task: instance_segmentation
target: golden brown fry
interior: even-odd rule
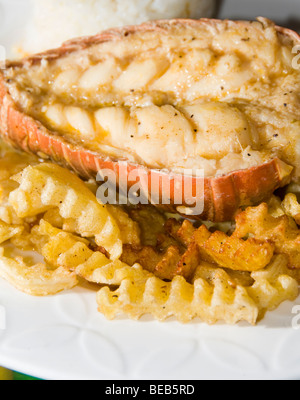
[[[118,285],[126,278],[138,279],[140,276],[144,277],[149,277],[149,273],[136,265],[131,267],[119,260],[111,260],[104,254],[98,251],[92,251],[87,240],[69,233],[53,227],[48,222],[41,220],[39,226],[34,227],[31,235],[31,239],[40,253],[48,263],[56,267],[62,267],[70,271],[75,271],[76,275],[80,276],[90,282],[101,284]]]
[[[278,217],[285,215],[285,212],[282,203],[281,199],[278,197],[273,195],[268,202],[268,208],[270,215],[277,218]]]
[[[230,287],[235,288],[238,286],[237,282],[229,275],[230,274],[223,269],[222,269],[207,262],[203,261],[198,267],[195,272],[193,279],[193,283],[194,282],[198,279],[204,279],[211,284],[213,284],[216,280],[221,279],[223,280],[226,279]]]
[[[180,322],[188,322],[197,317],[203,321],[211,324],[220,321],[232,324],[242,321],[246,321],[253,325],[267,311],[271,311],[284,301],[295,299],[299,293],[297,281],[288,275],[289,271],[284,256],[277,256],[267,269],[252,274],[253,284],[249,287],[240,286],[222,269],[203,265],[197,272],[197,278],[193,285],[186,282],[183,277],[177,276],[170,282],[165,282],[153,276],[145,281],[133,282],[128,279],[123,280],[119,288],[115,291],[106,287],[100,290],[97,296],[99,310],[109,319],[113,319],[119,314],[124,313],[133,319],[138,319],[145,314],[150,314],[160,321],[174,315]]]
[[[141,205],[134,208],[129,208],[129,215],[134,221],[138,223],[141,231],[141,240],[143,245],[157,247],[157,239],[160,234],[165,234],[164,228],[164,224],[166,220],[166,217],[154,207],[150,206],[143,206]]]
[[[203,225],[195,231],[193,236],[192,239],[199,247],[200,248],[202,248],[212,235],[212,233],[207,229],[205,225]],[[205,254],[201,254],[204,255],[205,257]],[[208,261],[210,261],[209,259]]]
[[[170,247],[177,247],[180,251],[182,253],[187,249],[180,243],[166,233],[162,233],[157,235],[157,242],[156,249],[161,253],[165,253],[168,249]]]
[[[40,162],[39,161],[38,158],[32,155],[22,152],[17,151],[7,147],[1,156],[0,161],[0,182],[6,181],[23,170],[30,165],[34,165]]]
[[[106,205],[109,212],[115,220],[120,230],[122,241],[125,244],[129,244],[135,246],[139,246],[141,243],[140,237],[141,235],[140,228],[137,222],[133,221],[125,210],[120,206]],[[57,228],[65,230],[65,231],[75,233],[76,229],[76,225],[72,219],[65,219],[61,217],[60,213],[58,208],[54,208],[47,211],[44,215],[43,219],[48,222],[53,226]]]
[[[49,270],[46,265],[40,263],[32,266],[25,263],[21,257],[10,258],[4,256],[3,249],[0,250],[0,277],[5,279],[17,289],[31,295],[38,296],[43,296],[52,295],[64,290],[70,289],[77,285],[78,282],[75,274],[61,267],[54,270]]]
[[[250,272],[261,269],[268,265],[272,258],[274,253],[274,247],[269,243],[252,239],[245,241],[239,238],[231,237],[220,231],[212,233],[203,224],[197,231],[190,222],[185,221],[179,229],[177,223],[174,230],[174,222],[166,224],[170,230],[171,225],[171,231],[174,236],[181,239],[188,246],[188,251],[191,255],[188,263],[183,263],[190,266],[190,276],[200,263],[201,260],[215,264],[219,266],[233,270]],[[195,250],[195,243],[198,247],[198,254]],[[185,272],[184,276],[188,277]]]
[[[141,281],[135,284],[129,280],[124,280],[116,291],[112,291],[107,287],[100,290],[97,296],[97,300],[100,311],[109,319],[113,319],[119,314],[124,313],[133,319],[138,319],[145,314],[150,314],[156,319],[162,321],[173,315],[180,322],[186,323],[197,317],[207,323],[211,324],[222,320],[230,324],[243,320],[247,321],[251,324],[255,324],[258,314],[258,308],[248,294],[245,288],[239,287],[233,289],[227,283],[221,279],[216,280],[213,285],[209,284],[205,279],[197,279],[193,285],[186,282],[183,277],[178,276],[168,283],[154,277],[149,278],[145,283]]]
[[[174,218],[170,218],[165,222],[164,227],[165,230],[169,235],[177,240],[179,239],[178,234],[178,232],[182,226],[182,222]]]
[[[213,281],[216,275],[218,276],[221,274],[226,273],[229,285],[234,288],[238,286],[249,287],[253,285],[254,281],[252,277],[250,272],[239,271],[235,271],[228,269],[220,268],[213,264],[203,261],[201,261],[194,274],[192,282],[200,278],[205,277],[209,282]]]
[[[293,218],[299,226],[300,224],[300,205],[298,201],[297,196],[294,194],[291,193],[287,195],[286,196],[282,204],[285,214]]]
[[[292,219],[285,215],[277,218],[272,217],[269,213],[267,204],[264,203],[257,207],[252,207],[241,213],[236,218],[236,229],[233,236],[237,238],[243,238],[252,235],[256,239],[274,244],[275,248],[275,253],[288,255],[289,260],[289,267],[299,269],[300,267],[300,254],[299,250],[300,246],[300,231]]]
[[[2,156],[0,160],[0,219],[8,224],[17,225],[22,224],[23,220],[17,216],[13,208],[9,203],[9,197],[10,193],[18,187],[18,184],[12,180],[10,178],[21,171],[25,168],[31,163],[33,165],[38,162],[37,158],[24,153],[13,151],[5,148]]]
[[[66,220],[61,216],[58,208],[54,208],[49,210],[43,215],[43,220],[47,222],[54,227],[60,229],[64,230],[68,232],[74,233],[75,232],[70,229],[68,229],[69,227]]]
[[[99,284],[114,285],[112,286],[120,285],[125,280],[129,280],[136,284],[140,281],[144,281],[152,275],[144,269],[138,264],[132,265],[134,266],[129,266],[119,260],[108,262],[104,255],[98,252],[92,255],[85,264],[79,265],[76,269],[76,274],[90,282]]]
[[[9,198],[10,193],[18,187],[17,183],[9,179],[0,182],[0,219],[6,223],[9,224],[22,224],[23,220],[17,216],[11,205],[10,205],[8,200]]]
[[[122,252],[122,243],[120,230],[116,222],[108,210],[106,206],[99,204],[95,196],[80,179],[69,171],[54,164],[40,164],[34,167],[28,167],[19,175],[15,179],[20,184],[19,188],[11,193],[9,199],[18,216],[22,218],[31,216],[35,216],[54,208],[58,209],[61,217],[73,222],[72,230],[83,237],[91,238],[95,237],[96,244],[103,247],[110,253],[112,259],[118,259]]]
[[[100,224],[91,217],[95,216],[95,185],[81,182],[75,190],[72,178],[66,191],[61,177],[54,171],[58,168],[41,166],[27,169],[30,162],[37,164],[36,160],[11,153],[0,161],[0,243],[7,241],[16,247],[26,250],[37,250],[44,258],[47,264],[37,264],[32,266],[21,258],[4,256],[3,249],[0,255],[0,275],[21,291],[34,295],[47,295],[71,288],[77,284],[76,276],[97,284],[120,286],[115,292],[112,288],[102,288],[96,297],[100,310],[110,319],[123,312],[135,320],[148,312],[161,321],[173,315],[181,322],[187,322],[197,317],[208,323],[223,321],[231,324],[242,320],[254,324],[266,311],[275,309],[282,301],[295,299],[299,292],[300,274],[299,230],[295,222],[299,224],[300,206],[295,195],[289,194],[282,203],[275,195],[266,206],[251,207],[237,216],[236,229],[232,237],[216,225],[209,231],[204,224],[198,230],[191,222],[167,218],[153,207],[129,208],[129,216],[121,207],[107,206],[107,211],[118,230],[118,240],[124,244],[121,260],[110,259],[102,240],[112,241],[113,233],[112,224],[101,226],[104,239],[94,241]],[[26,169],[18,178],[20,185],[8,178]],[[94,201],[87,202],[86,189]],[[85,213],[92,203],[93,213]],[[79,192],[85,186],[83,198]],[[274,249],[279,255],[273,257]],[[10,195],[13,206],[8,201]],[[25,199],[25,203],[15,203]],[[293,271],[289,267],[299,268]]]
[[[218,265],[230,269],[240,271],[249,271],[247,272],[256,271],[265,268],[270,262],[274,254],[274,248],[272,244],[254,239],[251,238],[245,241],[235,237],[229,237],[222,232],[217,231],[211,235],[207,241],[199,244],[200,249],[200,253],[204,260],[216,263]]]
[[[176,272],[174,276],[173,277],[176,275],[180,275],[184,277],[187,281],[191,281],[193,278],[196,270],[199,266],[201,262],[201,258],[198,245],[195,243],[191,243],[191,244],[185,252],[180,258],[179,262],[177,263]]]
[[[174,219],[169,219],[165,224],[165,228],[168,233],[174,238],[180,242],[183,245],[187,247],[193,242],[193,236],[196,229],[190,221],[186,220],[185,219],[182,223]]]
[[[18,226],[9,225],[4,222],[0,220],[0,244],[1,244],[14,237],[19,235],[23,232],[24,228],[24,227],[20,225]]]
[[[181,255],[180,251],[178,247],[172,246],[170,246],[155,267],[154,272],[153,270],[154,275],[161,279],[171,280],[177,275],[181,275],[178,270],[178,263],[179,265],[181,259]]]
[[[39,225],[34,227],[31,234],[31,240],[35,245],[36,249],[44,258],[51,265],[58,267],[63,267],[74,272],[78,266],[87,262],[97,251],[95,252],[91,249],[90,242],[85,239],[80,237],[53,227],[48,222],[41,220]],[[104,254],[100,253],[103,258],[101,265],[107,264],[112,262]]]
[[[119,227],[123,244],[129,244],[135,246],[139,246],[141,243],[141,230],[138,223],[129,217],[128,213],[121,208],[123,207],[119,206],[107,205],[108,210],[115,220]]]
[[[291,276],[291,272],[288,267],[289,261],[287,257],[283,255],[279,255],[274,257],[273,261],[266,269],[252,273],[251,276],[254,280],[254,284],[247,289],[250,296],[253,298],[260,310],[259,318],[263,317],[265,312],[274,310],[283,302],[288,300],[293,301],[299,296],[299,288],[297,280]]]
[[[150,272],[154,272],[157,264],[160,262],[163,256],[162,254],[157,252],[153,247],[149,246],[137,247],[138,248],[128,245],[123,245],[123,253],[121,257],[121,261],[131,266],[137,263],[142,265],[144,269]]]
[[[274,254],[274,246],[270,243],[251,238],[246,241],[236,237],[229,236],[222,232],[218,231],[211,233],[203,224],[198,230],[187,220],[181,224],[177,221],[171,219],[166,222],[165,229],[174,239],[178,240],[177,246],[171,245],[163,252],[159,252],[155,249],[151,247],[147,247],[137,250],[124,248],[123,256],[122,260],[131,265],[135,263],[139,263],[146,269],[151,272],[156,276],[162,279],[172,280],[177,275],[184,276],[188,281],[192,281],[194,273],[203,260],[204,261],[232,270],[250,272],[265,268],[270,262]]]
[[[192,279],[195,270],[199,264],[199,259],[198,248],[194,245],[182,252],[180,247],[172,245],[171,244],[163,253],[150,246],[146,246],[138,248],[134,248],[131,246],[124,246],[121,260],[129,265],[133,265],[137,263],[142,265],[143,268],[161,279],[172,280],[177,275],[182,275],[188,280]]]

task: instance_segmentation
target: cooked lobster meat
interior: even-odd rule
[[[139,26],[111,30],[92,37],[81,38],[65,43],[59,48],[16,62],[8,63],[0,75],[0,132],[5,139],[26,151],[32,152],[72,168],[83,177],[93,177],[103,169],[113,170],[118,176],[119,184],[124,171],[142,171],[144,175],[161,177],[155,198],[161,199],[167,182],[170,188],[168,210],[190,215],[189,208],[194,204],[183,192],[181,201],[175,203],[176,191],[185,171],[189,171],[186,186],[192,194],[198,182],[203,183],[204,208],[195,217],[216,221],[231,220],[239,207],[257,204],[266,199],[278,188],[292,181],[297,182],[300,176],[300,69],[295,68],[293,50],[300,40],[296,33],[276,26],[270,21],[261,18],[255,22],[207,20],[180,20],[152,22]],[[204,176],[197,173],[204,170]]]

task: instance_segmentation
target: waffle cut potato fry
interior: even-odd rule
[[[0,277],[7,280],[11,285],[28,294],[38,296],[53,295],[63,290],[70,289],[77,285],[77,278],[75,274],[63,268],[55,268],[44,263],[35,263],[14,254],[13,249],[29,247],[31,251],[30,240],[30,223],[35,222],[35,219],[25,218],[18,217],[15,211],[9,202],[9,196],[19,185],[10,178],[30,165],[35,165],[39,163],[36,157],[15,151],[0,142],[0,151],[1,155],[0,164],[0,244],[4,245],[9,244],[10,247],[0,248]]]
[[[268,207],[268,211],[270,215],[276,218],[281,216],[285,215],[285,210],[284,212],[283,204],[281,198],[273,195],[267,203]]]
[[[23,248],[23,241],[25,241],[27,246],[33,249],[45,259],[47,265],[54,269],[58,269],[58,272],[64,270],[82,278],[90,282],[102,284],[115,285],[119,285],[124,278],[133,277],[137,280],[139,276],[144,278],[150,275],[142,267],[138,265],[130,267],[118,260],[112,261],[104,254],[98,251],[93,251],[90,246],[91,243],[87,240],[54,227],[46,221],[42,219],[39,224],[34,226],[30,234],[24,238],[19,240],[20,247]],[[14,265],[11,258],[7,257],[2,259],[7,266],[7,272],[10,265]],[[33,294],[38,293],[38,295],[47,294],[53,294],[45,290],[42,292],[34,291]],[[39,270],[46,270],[46,265],[38,264]],[[17,275],[21,270],[15,269],[14,281]],[[2,276],[10,281],[8,274]],[[31,279],[33,275],[26,275]],[[20,258],[19,263],[24,264]],[[69,289],[68,284],[64,289]],[[16,244],[18,248],[18,240]],[[49,282],[51,277],[49,274]]]
[[[299,203],[296,195],[291,193],[287,195],[286,196],[282,204],[285,214],[291,217],[296,221],[297,225],[300,225],[300,203]]]
[[[109,212],[113,217],[118,225],[121,233],[121,238],[124,245],[128,244],[132,245],[137,246],[141,244],[140,235],[141,237],[141,230],[138,223],[129,217],[128,213],[123,210],[121,206],[107,205],[107,208]]]
[[[6,181],[13,176],[17,174],[30,165],[35,165],[39,163],[39,159],[36,156],[15,150],[4,144],[1,140],[0,145],[0,182]]]
[[[102,289],[98,292],[97,299],[99,310],[102,313],[109,319],[113,319],[119,314],[124,314],[133,319],[137,320],[144,315],[149,314],[159,321],[163,321],[172,316],[181,322],[186,323],[197,317],[198,317],[204,322],[212,324],[223,319],[226,323],[233,324],[246,319],[251,325],[256,322],[258,314],[258,310],[255,304],[249,297],[245,288],[240,287],[236,289],[231,289],[223,280],[218,280],[214,286],[210,284],[204,279],[197,279],[193,285],[186,282],[184,278],[180,276],[176,276],[170,283],[153,276],[144,282],[141,281],[137,283],[127,279],[122,282],[119,289],[113,291],[106,287]]]
[[[13,237],[21,235],[22,231],[23,233],[24,228],[22,225],[16,226],[18,225],[13,226],[13,225],[6,224],[6,223],[0,220],[0,244],[1,244],[13,238]]]
[[[274,253],[274,248],[272,244],[267,242],[251,238],[245,240],[235,237],[229,236],[219,230],[212,234],[211,234],[203,224],[194,234],[195,242],[199,245],[200,255],[206,261],[212,262],[222,267],[234,270],[243,271],[256,271],[264,268],[269,264],[273,257]]]
[[[144,246],[156,246],[158,238],[164,233],[164,225],[167,219],[163,213],[153,206],[145,206],[139,205],[136,207],[129,209],[129,214],[132,219],[139,225],[140,229],[140,234],[141,240]]]
[[[44,296],[53,295],[64,290],[73,289],[78,283],[77,277],[75,273],[69,271],[62,267],[54,269],[49,268],[46,264],[42,263],[32,264],[27,263],[22,257],[6,257],[4,254],[4,249],[0,249],[0,277],[6,280],[17,289],[30,295],[37,296]]]
[[[32,231],[31,240],[37,250],[44,258],[48,263],[58,268],[65,268],[66,270],[73,271],[79,276],[89,282],[100,284],[115,285],[120,285],[123,279],[130,277],[138,280],[149,276],[149,274],[138,265],[131,267],[119,260],[111,260],[104,254],[99,251],[92,250],[89,241],[80,237],[56,228],[44,220],[41,220],[39,225],[35,226]]]
[[[240,321],[246,321],[253,325],[263,316],[266,311],[273,310],[282,302],[286,300],[294,300],[298,295],[298,282],[288,275],[287,261],[284,256],[277,256],[267,269],[250,274],[254,284],[248,287],[234,284],[232,278],[222,269],[216,268],[213,276],[210,269],[199,267],[198,277],[193,284],[188,283],[182,276],[176,276],[170,283],[153,276],[146,280],[137,282],[130,279],[125,279],[117,290],[113,290],[107,287],[103,288],[98,292],[97,299],[99,310],[109,319],[113,319],[120,314],[125,314],[133,319],[138,319],[144,315],[149,314],[161,321],[173,316],[179,321],[185,323],[197,317],[207,323],[212,324],[218,321],[224,321],[229,324],[234,324]]]
[[[123,210],[121,206],[107,205],[107,208],[109,212],[115,220],[119,228],[121,235],[122,242],[124,245],[128,244],[134,246],[141,246],[140,235],[140,228],[138,224],[130,218],[127,212]],[[71,219],[65,219],[61,217],[60,213],[58,208],[54,208],[49,210],[43,215],[43,219],[48,222],[55,227],[71,233],[76,233],[76,226],[74,226],[74,221]]]
[[[255,301],[259,308],[260,317],[262,317],[266,311],[273,311],[283,302],[287,300],[292,301],[296,299],[299,293],[298,284],[297,280],[293,278],[291,272],[288,267],[289,263],[288,257],[281,255],[277,255],[273,260],[271,264],[265,269],[252,273],[251,276],[255,283],[247,289],[249,294]]]
[[[183,276],[187,281],[191,280],[198,266],[204,261],[220,267],[226,268],[234,271],[247,272],[252,272],[265,268],[271,261],[273,257],[275,248],[274,245],[266,241],[250,238],[246,240],[228,235],[220,231],[210,232],[205,225],[201,225],[197,230],[189,221],[185,220],[182,224],[174,220],[168,220],[165,224],[165,230],[172,236],[175,241],[168,246],[163,252],[152,246],[144,246],[140,248],[132,248],[130,245],[123,248],[122,260],[130,265],[139,263],[147,270],[152,272],[157,278],[171,280],[177,275]]]
[[[12,205],[18,216],[22,218],[36,216],[54,208],[58,209],[61,217],[67,220],[73,231],[82,236],[88,238],[94,238],[97,245],[106,249],[114,260],[120,258],[122,251],[122,242],[120,230],[116,222],[105,205],[100,205],[95,196],[79,178],[69,171],[54,164],[45,163],[33,167],[29,166],[21,173],[13,178],[21,185],[17,189],[12,192],[9,197],[10,204]]]
[[[9,225],[16,225],[21,224],[25,221],[21,218],[19,218],[13,208],[9,202],[9,196],[12,191],[16,189],[18,185],[13,181],[9,179],[0,182],[0,218],[1,220]]]
[[[250,207],[236,217],[236,229],[233,236],[237,238],[244,238],[250,235],[259,240],[272,243],[275,247],[275,253],[279,254],[283,254],[287,256],[289,260],[289,267],[291,268],[300,269],[300,254],[299,250],[300,246],[300,231],[293,219],[285,215],[275,218],[269,212],[268,206],[266,203],[262,203],[259,207]]]
[[[38,163],[38,159],[34,156],[18,152],[11,149],[7,146],[1,143],[0,144],[0,152],[1,156],[0,161],[0,220],[10,225],[15,225],[22,224],[23,220],[17,216],[13,208],[9,202],[9,197],[10,193],[18,187],[18,184],[10,179],[13,176],[21,171],[25,168],[30,165],[34,165]]]
[[[100,285],[118,286],[121,285],[124,280],[131,279],[133,282],[138,283],[153,275],[146,271],[141,265],[137,264],[130,266],[124,263],[119,260],[112,262],[108,262],[104,259],[103,254],[97,252],[92,255],[86,262],[78,266],[76,270],[77,275],[92,283],[96,283]]]
[[[55,165],[41,162],[36,158],[5,149],[0,160],[0,245],[0,276],[19,290],[34,296],[53,295],[61,291],[70,289],[82,282],[86,281],[100,285],[97,297],[98,310],[110,320],[124,314],[133,319],[138,319],[147,313],[161,322],[171,316],[184,324],[196,318],[210,324],[220,321],[230,324],[245,321],[254,325],[269,311],[276,309],[282,302],[295,299],[299,293],[300,269],[291,269],[300,265],[298,216],[299,204],[295,195],[289,193],[284,200],[273,196],[268,204],[248,208],[237,215],[236,224],[228,224],[229,229],[218,224],[192,224],[189,220],[171,219],[151,206],[125,207],[99,204],[96,197],[96,187],[94,182],[84,182],[69,171]],[[20,250],[33,252],[44,262],[39,262],[25,255],[22,259]]]
[[[42,219],[39,224],[32,229],[31,236],[31,241],[38,253],[42,255],[46,262],[56,267],[63,267],[69,270],[74,271],[77,266],[88,259],[91,255],[94,252],[88,248],[89,244],[88,240],[79,237],[67,232],[65,232],[52,226],[47,222]]]

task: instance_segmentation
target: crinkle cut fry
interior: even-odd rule
[[[9,200],[9,196],[12,191],[16,189],[17,185],[16,183],[9,179],[0,182],[0,219],[4,222],[9,225],[20,225],[24,224],[24,220],[23,219],[18,217],[12,206],[10,205]]]
[[[0,255],[0,277],[6,280],[17,289],[33,296],[42,296],[53,295],[61,291],[70,289],[74,287],[78,284],[76,274],[61,267],[54,270],[48,270],[46,264],[27,265],[21,257],[16,257],[15,259],[9,258],[4,256],[4,250],[1,248]]]
[[[141,244],[140,235],[141,237],[141,230],[138,223],[133,220],[121,207],[122,206],[106,205],[109,212],[113,217],[118,225],[121,233],[121,238],[124,245],[128,244],[138,246]]]
[[[247,289],[250,296],[254,299],[260,310],[259,318],[263,317],[265,312],[274,310],[283,302],[288,300],[293,301],[299,296],[299,286],[297,281],[288,267],[289,263],[288,257],[284,255],[279,255],[274,257],[273,261],[266,269],[251,273],[251,276],[254,280],[254,284]]]
[[[203,224],[195,233],[194,236],[195,242],[199,245],[200,256],[203,260],[214,263],[221,267],[239,271],[256,271],[264,268],[269,264],[273,257],[274,253],[274,246],[270,243],[251,238],[245,240],[235,237],[226,235],[225,233],[218,231],[212,234],[207,229]]]
[[[94,253],[88,261],[81,265],[76,268],[76,274],[89,282],[100,284],[102,285],[119,286],[125,281],[129,279],[136,284],[147,279],[152,276],[152,274],[143,269],[138,263],[132,266],[127,265],[118,260],[109,263],[105,263],[103,258],[100,253]]]
[[[165,229],[173,238],[177,240],[177,245],[170,245],[164,252],[160,252],[152,246],[146,246],[138,248],[134,248],[131,246],[124,246],[121,260],[130,265],[137,263],[141,264],[145,269],[151,272],[160,279],[172,280],[177,275],[182,276],[189,281],[191,281],[196,270],[203,260],[214,265],[237,271],[246,271],[250,272],[265,268],[270,262],[274,254],[274,246],[270,243],[250,238],[246,241],[242,239],[229,236],[222,232],[218,231],[211,233],[203,224],[198,230],[188,221],[184,221],[182,224],[174,220],[168,220],[165,225]]]
[[[238,237],[230,236],[220,231],[212,233],[207,229],[205,225],[201,225],[198,230],[188,221],[184,221],[181,226],[177,221],[169,220],[166,224],[166,228],[169,233],[181,243],[188,247],[178,262],[175,275],[179,274],[188,279],[192,276],[199,264],[203,261],[209,262],[218,266],[238,271],[253,271],[265,268],[270,262],[274,254],[274,246],[270,243],[251,238],[247,240]]]
[[[0,142],[0,209],[0,219],[4,222],[9,225],[21,225],[24,223],[23,219],[18,217],[15,212],[13,208],[9,203],[8,199],[11,192],[17,188],[17,183],[10,179],[10,178],[24,169],[29,165],[34,165],[39,161],[35,156],[17,152],[11,149],[7,146]]]
[[[98,292],[97,299],[99,310],[109,319],[113,319],[120,313],[124,313],[133,319],[137,319],[146,314],[151,314],[158,320],[162,321],[172,316],[176,317],[178,321],[186,323],[197,317],[201,318],[202,321],[212,324],[220,320],[224,320],[228,323],[233,324],[245,319],[251,324],[255,324],[258,314],[258,309],[255,304],[249,297],[245,288],[239,287],[235,289],[230,288],[229,291],[227,285],[220,281],[213,287],[208,282],[203,279],[197,279],[193,285],[186,282],[183,277],[177,276],[172,281],[167,283],[155,277],[151,277],[145,282],[134,282],[128,279],[124,280],[117,291],[111,291],[107,286]]]
[[[275,309],[283,300],[292,300],[298,295],[298,286],[296,280],[296,272],[288,269],[288,259],[284,256],[277,256],[269,266],[251,274],[252,284],[239,284],[222,269],[210,264],[210,276],[204,266],[198,265],[198,259],[195,255],[195,238],[200,231],[187,221],[173,225],[173,230],[165,229],[179,244],[178,249],[171,240],[164,248],[165,256],[155,266],[164,278],[164,271],[168,271],[171,282],[167,282],[154,276],[137,264],[131,267],[120,261],[109,260],[105,255],[89,246],[89,241],[67,232],[57,230],[49,225],[41,229],[44,221],[40,221],[40,232],[34,232],[39,238],[40,251],[51,265],[57,266],[55,270],[48,269],[44,264],[29,266],[20,257],[14,260],[0,255],[0,274],[19,289],[34,295],[43,295],[54,294],[62,290],[71,288],[77,284],[76,274],[89,281],[109,285],[119,285],[120,292],[127,285],[132,292],[129,303],[124,301],[129,298],[124,289],[122,298],[125,303],[123,311],[133,318],[138,318],[145,313],[153,314],[157,319],[164,319],[174,315],[179,321],[186,322],[198,316],[204,321],[211,323],[222,320],[232,324],[242,319],[254,324],[268,310]],[[284,232],[290,239],[297,230],[291,219],[268,218],[270,230],[275,219],[272,232],[278,240]],[[211,248],[221,256],[227,254],[219,249],[220,244],[227,236],[218,232],[214,234],[202,227],[202,248]],[[1,226],[3,240],[21,237],[23,228],[22,224],[11,226],[10,222]],[[297,205],[294,198],[288,196],[282,206],[285,212],[296,220]],[[131,224],[129,230],[120,238],[124,242],[139,246],[137,230],[131,235],[131,231],[135,224]],[[179,274],[186,276],[195,267],[198,271],[196,278],[189,278],[193,284],[187,283],[183,277],[174,275]],[[106,312],[116,314],[122,311],[109,308]],[[201,300],[193,301],[196,293],[200,293]],[[125,213],[122,222],[123,226],[127,224]],[[47,230],[49,235],[46,241],[42,240],[43,233],[47,237]],[[240,243],[241,237],[235,237],[235,243]],[[110,291],[115,301],[116,292]],[[148,302],[155,306],[154,312]],[[266,242],[270,239],[255,239]],[[142,308],[138,305],[139,300],[143,304]],[[175,308],[179,297],[179,306]],[[134,300],[137,304],[128,304]],[[65,218],[65,223],[72,223]],[[49,211],[55,211],[54,207]],[[194,261],[194,267],[190,268]]]
[[[127,213],[123,210],[121,206],[106,205],[106,207],[111,214],[118,226],[121,234],[121,238],[124,245],[131,245],[135,247],[141,245],[140,236],[140,229],[137,223],[131,219]],[[44,214],[43,219],[45,220],[55,227],[71,233],[76,233],[76,226],[73,219],[66,219],[62,218],[59,212],[59,209],[54,208],[49,210]]]
[[[131,246],[124,246],[121,260],[129,265],[133,265],[137,263],[141,264],[145,270],[149,271],[159,278],[162,279],[172,280],[177,275],[182,275],[187,279],[191,279],[195,270],[198,266],[200,261],[198,254],[198,250],[196,246],[192,246],[183,253],[178,246],[170,245],[163,253],[158,251],[151,246],[146,246],[138,248],[135,248]]]
[[[230,285],[231,278],[221,269],[215,273],[213,280],[203,272],[202,278],[197,278],[193,285],[187,283],[183,277],[177,276],[169,283],[153,276],[147,280],[136,282],[130,279],[124,279],[116,292],[107,287],[103,288],[98,292],[97,299],[99,310],[109,319],[113,319],[118,315],[124,313],[133,319],[137,319],[146,314],[150,314],[155,318],[161,321],[173,316],[180,322],[188,322],[197,317],[204,322],[211,324],[221,321],[231,324],[244,321],[254,324],[263,316],[266,311],[272,310],[284,301],[289,300],[293,301],[299,294],[298,284],[295,279],[288,275],[287,259],[283,256],[276,256],[271,264],[264,270],[252,273],[254,284],[248,287]]]
[[[256,239],[272,243],[275,247],[275,253],[288,255],[289,261],[289,267],[292,268],[300,269],[300,231],[294,221],[286,215],[281,216],[277,218],[271,216],[269,212],[267,204],[264,203],[257,207],[252,207],[237,215],[236,220],[236,229],[233,235],[234,237],[241,238],[251,235]]]
[[[68,268],[75,271],[77,275],[91,282],[110,285],[124,285],[129,280],[135,288],[141,287],[153,278],[153,275],[145,270],[137,264],[131,267],[119,261],[110,262],[105,255],[99,252],[94,252],[88,248],[86,240],[77,237],[71,234],[55,228],[45,221],[41,220],[39,227],[34,229],[35,233],[42,236],[44,235],[49,237],[45,242],[41,242],[40,252],[48,262],[53,263],[58,267]],[[207,321],[213,323],[215,317],[221,318],[223,307],[226,308],[225,313],[229,313],[227,322],[230,321],[232,311],[227,311],[226,306],[218,305],[217,301],[221,294],[225,302],[232,297],[232,293],[236,293],[245,295],[245,291],[241,293],[241,286],[232,284],[232,279],[224,270],[215,268],[214,282],[215,286],[215,291],[214,302],[217,308],[209,314]],[[203,281],[212,291],[211,278],[209,273],[205,273],[203,268],[200,272]],[[186,309],[177,312],[176,316],[182,321],[186,318]],[[176,287],[182,294],[182,298],[186,298],[188,295],[182,291],[182,285],[178,284]],[[170,284],[163,281],[159,280],[162,284],[161,288],[166,289]],[[194,286],[186,283],[185,287],[190,289]],[[176,304],[177,296],[175,291],[174,298],[174,304]],[[192,311],[188,311],[187,318],[190,318]],[[238,311],[235,315],[242,315],[242,311]],[[155,302],[155,295],[151,301]],[[203,294],[202,300],[206,298]],[[201,318],[206,318],[203,314]]]
[[[39,225],[33,229],[32,242],[37,245],[37,250],[42,254],[46,261],[56,267],[63,268],[74,272],[82,278],[92,283],[112,285],[120,285],[123,280],[130,278],[136,281],[148,279],[152,275],[137,264],[133,265],[132,267],[118,260],[109,260],[106,255],[98,251],[91,250],[87,241],[72,234],[53,227],[48,222],[41,220]],[[40,240],[45,236],[46,240]]]
[[[300,203],[299,203],[296,195],[291,193],[290,193],[285,196],[284,202],[283,200],[282,205],[284,211],[286,214],[294,219],[299,226],[300,224]]]
[[[40,164],[34,167],[28,167],[19,175],[15,178],[21,186],[11,193],[9,199],[11,204],[20,218],[38,215],[54,208],[58,208],[61,216],[65,219],[73,221],[74,231],[84,237],[95,237],[96,244],[103,247],[109,252],[112,259],[118,259],[122,252],[122,243],[120,230],[116,222],[108,210],[106,206],[99,203],[94,195],[81,180],[69,171],[54,164]]]
[[[14,237],[19,235],[23,232],[24,228],[24,226],[20,225],[10,225],[0,220],[0,244],[1,244]]]
[[[89,246],[89,242],[72,234],[53,227],[48,222],[41,220],[39,225],[33,229],[32,241],[36,244],[37,249],[47,262],[52,265],[59,268],[65,268],[66,270],[73,271],[79,276],[90,282],[100,284],[119,285],[124,278],[131,277],[135,279],[146,279],[150,274],[139,266],[130,267],[119,260],[111,260],[104,254],[98,251],[93,251]],[[40,239],[45,236],[45,240]]]
[[[196,229],[190,221],[186,220],[185,219],[182,223],[174,219],[169,219],[165,224],[165,229],[169,234],[183,245],[187,247],[193,242],[193,236],[196,230]]]
[[[157,241],[159,236],[164,233],[164,225],[166,218],[164,214],[159,211],[156,207],[148,205],[147,206],[139,205],[135,207],[129,207],[128,212],[130,217],[138,224],[140,228],[141,240],[144,246],[157,246]]]

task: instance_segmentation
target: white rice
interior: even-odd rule
[[[150,20],[160,19],[181,18],[193,18],[208,17],[212,15],[215,4],[215,0],[31,0],[32,4],[32,17],[28,24],[23,42],[21,46],[22,51],[29,53],[34,53],[59,46],[64,41],[75,37],[95,34],[103,30],[114,27],[137,24]]]

